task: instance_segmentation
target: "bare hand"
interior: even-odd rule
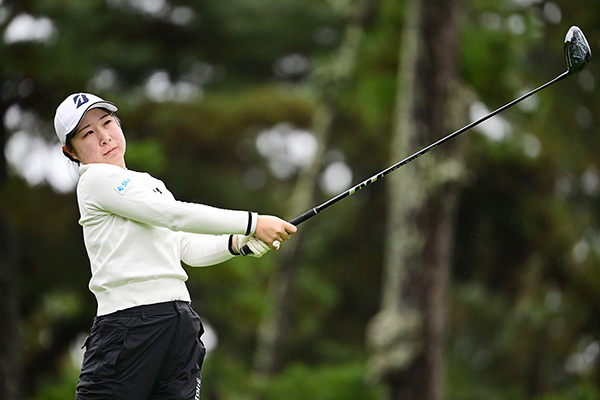
[[[280,244],[289,239],[292,234],[296,233],[297,229],[295,226],[286,221],[274,216],[266,215],[259,215],[258,217],[256,230],[254,236],[268,244],[271,249],[278,250]]]

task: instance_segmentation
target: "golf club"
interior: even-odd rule
[[[474,127],[545,88],[569,76],[577,73],[585,69],[591,57],[591,50],[587,41],[581,29],[576,26],[572,26],[567,33],[564,42],[564,52],[568,70],[550,81],[512,101],[458,130],[448,135],[419,151],[362,182],[346,191],[341,193],[322,204],[307,211],[289,222],[296,226],[318,214],[325,209],[362,189],[401,167],[416,159],[424,154],[466,131]],[[245,245],[240,252],[244,255],[250,254],[251,250]]]

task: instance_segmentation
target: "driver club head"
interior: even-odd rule
[[[564,43],[564,51],[569,74],[574,74],[584,70],[591,57],[591,49],[583,33],[580,28],[576,26],[572,26],[567,32]]]

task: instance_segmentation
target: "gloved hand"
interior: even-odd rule
[[[260,258],[270,250],[269,246],[261,240],[253,236],[234,235],[233,238],[235,245],[235,250],[240,254],[244,256],[251,255],[257,258]],[[251,252],[245,252],[244,249],[246,245]]]

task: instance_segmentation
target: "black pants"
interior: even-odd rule
[[[205,348],[200,338],[203,332],[203,328],[200,319],[187,302],[175,301],[131,308],[95,318],[90,335],[85,342],[86,349],[76,395],[76,400],[93,399],[108,399],[141,400],[153,399],[186,400],[199,399],[201,382],[200,371],[205,353]]]

